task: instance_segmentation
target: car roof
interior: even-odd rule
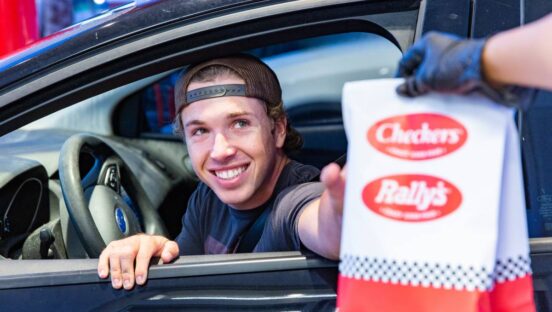
[[[100,15],[69,27],[42,39],[28,47],[0,60],[0,92],[12,84],[32,74],[53,66],[67,59],[77,57],[97,50],[104,46],[129,39],[148,35],[153,31],[160,31],[176,23],[184,21],[192,22],[206,15],[212,16],[230,11],[238,11],[246,8],[261,6],[270,2],[265,0],[213,0],[207,1],[185,0],[139,0],[106,12]],[[270,1],[272,5],[276,1]]]

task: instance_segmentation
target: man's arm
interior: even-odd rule
[[[299,218],[298,227],[299,236],[302,242],[306,247],[320,255],[330,259],[338,260],[339,256],[341,232],[343,207],[346,173],[345,169],[342,170],[337,164],[330,164],[323,169],[321,175],[321,181],[325,186],[325,190],[319,199],[315,200],[305,207]]]

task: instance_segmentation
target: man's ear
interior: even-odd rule
[[[285,141],[286,137],[287,121],[288,120],[284,117],[276,120],[274,123],[273,135],[274,135],[277,149],[278,148],[283,148]]]

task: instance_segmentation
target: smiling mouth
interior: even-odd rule
[[[214,171],[214,174],[219,178],[223,180],[228,180],[233,179],[240,175],[242,173],[247,169],[247,165],[245,166],[244,166],[228,170],[218,170]]]

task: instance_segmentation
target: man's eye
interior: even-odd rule
[[[206,129],[202,128],[197,128],[192,131],[192,136],[198,136],[203,134],[206,133]]]
[[[243,128],[248,126],[249,124],[250,123],[246,120],[240,119],[241,120],[236,120],[234,123],[234,127],[237,128]]]

